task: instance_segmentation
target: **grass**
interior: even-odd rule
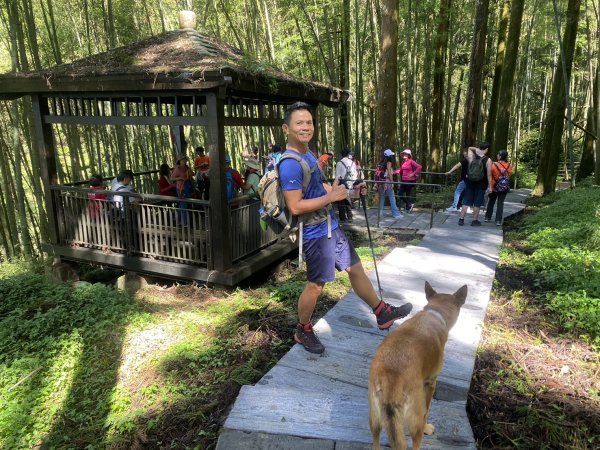
[[[579,449],[597,448],[600,443],[600,381],[598,369],[600,361],[600,252],[597,241],[600,230],[600,189],[588,186],[530,201],[524,215],[505,224],[507,229],[475,368],[468,404],[468,410],[479,449],[507,449],[552,448]]]
[[[79,274],[91,283],[78,287],[54,281],[43,274],[43,267],[7,263],[0,266],[0,373],[0,448],[104,448],[119,449],[142,448],[214,448],[223,415],[235,399],[241,386],[257,382],[291,347],[297,299],[305,284],[305,273],[288,262],[267,280],[233,290],[215,290],[197,286],[149,284],[133,297],[105,283],[114,280],[107,271],[86,268]],[[315,312],[315,318],[321,317],[351,289],[345,272],[328,284]],[[415,236],[383,236],[377,238],[375,251],[379,258],[391,247],[403,245]],[[362,255],[366,268],[372,267],[371,253],[364,236],[354,236],[358,253]]]

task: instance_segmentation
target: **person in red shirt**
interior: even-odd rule
[[[107,198],[107,194],[99,193],[95,192],[105,190],[103,183],[103,179],[101,175],[92,175],[89,188],[94,191],[88,193],[88,197],[89,201],[88,206],[88,210],[90,218],[95,219],[100,217],[102,213],[103,209],[104,200],[108,199]]]
[[[165,163],[166,164],[162,164],[159,170],[159,194],[167,196],[177,196],[175,184],[171,182],[170,177],[170,169],[169,165]]]
[[[412,212],[414,205],[414,198],[412,195],[413,190],[418,179],[418,176],[422,169],[422,166],[413,160],[411,150],[407,148],[401,152],[402,161],[400,168],[395,171],[395,173],[399,174],[402,184],[400,185],[399,194],[401,198],[405,203],[405,211],[408,213]]]
[[[492,190],[489,195],[489,198],[484,220],[486,222],[491,222],[494,206],[496,204],[496,211],[495,222],[496,226],[501,226],[503,219],[503,208],[505,199],[509,189],[509,179],[512,172],[512,165],[507,161],[508,155],[507,150],[503,149],[498,152],[498,161],[493,163],[491,167],[492,183],[491,181]],[[498,183],[501,178],[504,178],[502,183]]]

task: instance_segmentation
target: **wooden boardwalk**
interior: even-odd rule
[[[217,450],[254,449],[336,449],[355,450],[371,448],[371,437],[368,425],[367,379],[372,355],[386,333],[377,329],[374,314],[352,291],[314,325],[326,349],[322,356],[312,355],[296,344],[255,386],[244,386],[226,420],[217,446]],[[384,228],[420,230],[426,234],[420,245],[394,249],[378,266],[385,300],[398,305],[410,300],[414,306],[412,315],[425,305],[424,282],[429,281],[439,292],[453,292],[465,282],[469,287],[469,294],[458,321],[452,331],[446,348],[445,361],[430,412],[430,421],[436,428],[434,435],[424,437],[422,449],[476,449],[475,442],[465,409],[475,357],[491,289],[502,238],[502,229],[493,223],[471,228],[469,216],[464,227],[457,226],[457,213],[437,212],[433,229],[428,227],[420,228],[423,217],[413,213],[398,220],[387,218],[380,224]],[[528,196],[528,191],[516,191],[509,194],[505,207],[505,217],[523,209],[521,201]],[[360,226],[360,211],[356,211],[353,226]],[[383,432],[382,442],[387,445],[387,438]],[[375,284],[374,274],[369,274]]]

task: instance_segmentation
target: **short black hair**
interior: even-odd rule
[[[284,113],[284,123],[288,125],[290,124],[291,116],[293,112],[301,110],[306,110],[310,112],[311,116],[313,115],[312,108],[308,103],[298,101],[287,107]]]
[[[351,154],[351,150],[349,148],[345,148],[341,150],[341,155],[342,157],[346,157]]]
[[[92,175],[90,181],[90,185],[95,187],[100,186],[102,185],[103,179],[102,175],[97,174],[93,174],[95,175]]]
[[[118,182],[122,182],[125,178],[133,179],[133,176],[131,175],[131,171],[123,171],[117,175],[117,180]]]
[[[282,150],[280,145],[278,144],[274,144],[271,149],[272,151],[272,153],[280,153],[281,151]]]
[[[203,146],[198,146],[197,148],[196,146],[195,152],[198,153],[204,154],[205,152],[205,150]]]
[[[498,153],[498,160],[501,161],[507,161],[508,157],[508,151],[505,149],[501,149]]]
[[[482,150],[489,149],[490,147],[490,146],[489,142],[485,141],[481,143],[480,142],[479,148]]]

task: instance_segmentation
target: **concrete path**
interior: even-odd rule
[[[367,395],[368,373],[373,354],[386,333],[379,330],[370,308],[351,292],[314,325],[326,349],[322,356],[312,355],[296,344],[255,386],[244,386],[226,420],[216,450],[272,450],[277,449],[304,450],[313,449],[359,450],[371,448],[371,437],[368,424],[368,400]],[[474,363],[502,241],[502,229],[491,222],[479,227],[470,227],[471,217],[467,216],[465,226],[459,227],[457,213],[436,212],[433,228],[429,229],[429,214],[410,214],[398,220],[386,217],[379,226],[395,229],[417,229],[426,234],[419,245],[394,249],[378,266],[385,301],[398,305],[410,301],[414,306],[411,316],[425,305],[424,283],[427,279],[438,292],[454,292],[465,283],[469,289],[468,298],[446,346],[445,361],[431,408],[429,421],[436,426],[435,435],[424,437],[422,449],[476,449],[475,442],[465,409]],[[523,201],[530,195],[528,190],[517,190],[509,193],[505,203],[504,216],[509,216],[524,208]],[[360,225],[362,215],[357,209],[352,227]],[[370,211],[369,222],[372,228],[375,222],[376,211]],[[375,273],[370,273],[370,277],[376,286]],[[383,432],[382,443],[387,445],[387,438]]]

